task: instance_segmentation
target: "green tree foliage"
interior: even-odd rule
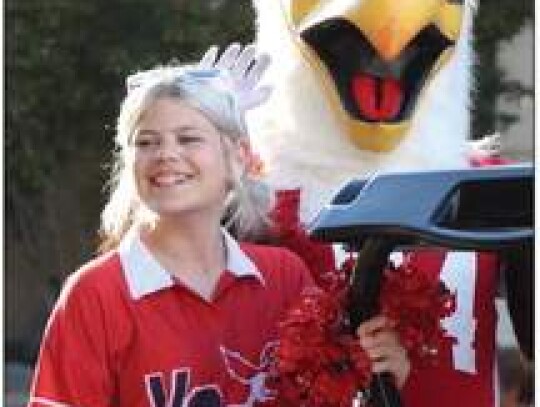
[[[498,97],[505,96],[516,97],[533,94],[533,89],[525,88],[518,83],[506,78],[503,71],[497,65],[497,53],[501,42],[509,40],[518,33],[525,23],[532,23],[534,12],[534,0],[500,0],[492,1],[480,0],[480,5],[478,13],[475,19],[474,48],[477,54],[477,62],[475,69],[476,90],[473,101],[472,135],[479,137],[501,130],[505,130],[506,126],[514,122],[517,118],[513,116],[497,112],[495,103]]]

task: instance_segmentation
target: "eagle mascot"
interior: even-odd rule
[[[259,108],[248,112],[247,121],[253,145],[264,164],[264,178],[275,192],[275,214],[284,244],[288,244],[302,256],[311,268],[326,267],[335,260],[320,245],[301,240],[304,227],[345,182],[353,178],[366,178],[377,173],[391,171],[465,168],[471,165],[469,142],[473,55],[472,48],[472,29],[476,3],[472,0],[253,0],[257,16],[256,43],[258,50],[270,55],[273,61],[264,78],[273,86],[272,96]],[[457,311],[442,322],[450,337],[441,352],[439,365],[413,370],[402,392],[404,405],[416,407],[490,407],[498,405],[496,362],[496,320],[495,299],[498,282],[499,260],[494,254],[450,251],[441,248],[415,250],[406,257],[427,273],[438,276],[456,295]],[[392,260],[400,262],[399,252]],[[399,206],[399,196],[392,205]]]

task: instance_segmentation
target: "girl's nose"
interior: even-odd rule
[[[156,156],[158,159],[163,160],[177,159],[184,153],[184,149],[177,143],[171,140],[164,140],[157,146]]]
[[[172,159],[176,158],[177,154],[170,148],[161,146],[157,149],[156,156],[156,158],[160,160],[165,160]]]

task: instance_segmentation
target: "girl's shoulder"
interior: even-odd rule
[[[122,268],[120,257],[116,251],[110,251],[95,258],[80,266],[76,271],[72,273],[66,278],[62,291],[61,296],[87,295],[91,293],[102,295],[118,295],[118,288],[123,285]]]

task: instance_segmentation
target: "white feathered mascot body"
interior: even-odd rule
[[[266,179],[276,191],[300,190],[300,224],[306,224],[335,193],[341,185],[352,178],[366,178],[378,172],[406,170],[423,170],[465,167],[469,165],[468,144],[470,122],[471,68],[473,57],[471,44],[474,4],[466,0],[254,0],[258,19],[257,47],[271,55],[273,62],[266,77],[274,88],[272,96],[264,106],[249,113],[248,124],[254,147],[264,162]],[[498,264],[494,257],[439,249],[423,253],[418,263],[429,273],[437,275],[457,294],[457,309],[455,315],[444,322],[450,337],[439,366],[412,373],[403,391],[405,405],[432,407],[461,406],[490,407],[497,404],[494,355],[496,315],[494,305]]]

